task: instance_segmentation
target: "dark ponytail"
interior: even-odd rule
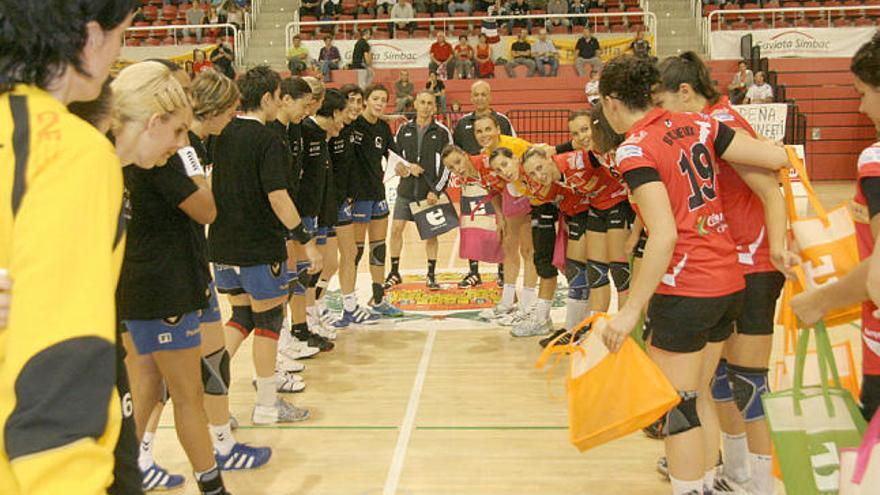
[[[708,69],[699,56],[691,50],[680,55],[668,57],[660,63],[659,68],[661,79],[661,85],[664,90],[672,92],[677,92],[682,84],[689,84],[696,93],[707,99],[710,104],[716,104],[721,96],[713,83]]]
[[[602,71],[599,86],[600,94],[604,97],[610,97],[620,100],[629,108],[633,110],[646,110],[653,106],[652,94],[654,86],[660,82],[659,72],[650,59],[629,55],[622,55],[609,62]]]
[[[591,130],[591,138],[594,150],[600,154],[609,153],[618,147],[624,140],[624,136],[614,131],[604,114],[601,103],[598,103],[592,107],[590,112]]]
[[[880,32],[877,32],[871,41],[861,46],[851,61],[850,69],[856,77],[865,83],[874,87],[880,87]]]

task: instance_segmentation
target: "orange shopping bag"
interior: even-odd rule
[[[816,213],[815,217],[800,217],[796,211],[790,178],[787,170],[781,170],[780,175],[785,193],[790,224],[790,232],[794,241],[793,247],[802,259],[801,268],[803,269],[807,286],[813,288],[835,281],[851,271],[859,264],[859,258],[853,218],[848,205],[844,204],[827,211],[818,199],[807,175],[803,162],[792,147],[787,147],[790,163],[800,177],[809,201]],[[861,317],[861,306],[857,304],[849,307],[833,310],[825,316],[826,325],[830,327],[854,321]],[[804,290],[804,285],[795,282],[791,296]]]
[[[555,365],[566,355],[570,358],[566,382],[569,417],[569,439],[581,452],[639,430],[653,423],[680,402],[680,397],[659,369],[631,337],[627,338],[620,351],[613,354],[608,352],[598,335],[590,330],[582,341],[565,345],[555,345],[555,341],[547,346],[536,364],[537,368],[543,368],[552,355],[556,356]],[[587,319],[569,332],[571,341],[578,331],[607,315],[597,314]]]

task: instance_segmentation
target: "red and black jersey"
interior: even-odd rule
[[[875,246],[875,239],[872,233],[870,222],[872,217],[880,212],[880,141],[867,148],[861,153],[858,163],[858,178],[852,208],[860,258],[865,259],[871,256]],[[870,299],[863,302],[862,307],[863,365],[864,375],[880,375],[880,320],[872,315],[877,307]]]
[[[725,211],[732,213],[726,216],[732,236],[737,247],[738,258],[746,274],[776,271],[771,262],[764,207],[760,199],[749,187],[732,167],[725,160],[719,160],[719,181],[723,192],[721,196]],[[743,129],[753,137],[757,137],[757,134],[748,122],[731,106],[727,97],[722,97],[718,103],[712,106],[707,106],[704,111],[720,122],[733,129]]]
[[[677,227],[678,238],[669,268],[656,292],[662,294],[696,297],[717,297],[734,293],[744,288],[743,270],[737,262],[736,247],[725,219],[717,177],[719,173],[718,158],[727,148],[734,136],[734,130],[704,114],[690,113],[673,113],[660,109],[653,109],[630,129],[624,142],[617,150],[616,159],[627,183],[632,191],[647,183],[661,181],[666,188]]]
[[[471,155],[470,158],[473,165],[480,175],[480,180],[483,188],[492,193],[501,194],[506,190],[507,182],[490,168],[488,155]]]

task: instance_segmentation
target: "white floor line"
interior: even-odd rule
[[[415,424],[415,420],[422,391],[427,373],[431,355],[436,336],[436,330],[431,329],[428,334],[421,358],[418,367],[415,381],[413,385],[406,411],[401,427],[382,495],[396,495],[399,484],[410,439]]]

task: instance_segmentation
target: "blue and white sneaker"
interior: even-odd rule
[[[152,491],[169,490],[182,487],[185,480],[184,476],[171,474],[165,469],[154,463],[147,470],[143,472],[143,476],[142,487],[144,491]]]
[[[354,311],[344,311],[342,317],[332,325],[337,328],[345,328],[352,324],[369,325],[376,324],[381,316],[371,312],[362,306],[358,304]]]
[[[403,316],[403,311],[389,303],[387,299],[383,299],[379,304],[368,303],[373,312],[385,317],[390,317],[394,318]]]
[[[222,456],[215,450],[215,459],[220,470],[226,471],[252,469],[258,468],[266,464],[270,459],[272,455],[272,450],[268,447],[254,447],[237,442],[227,456]]]

